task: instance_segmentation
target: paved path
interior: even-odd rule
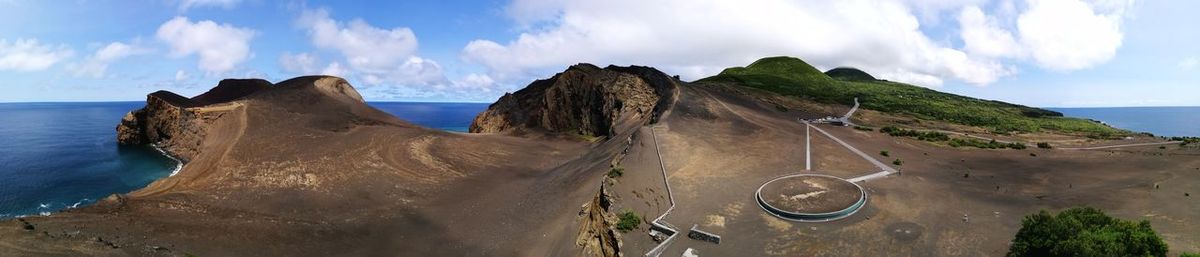
[[[812,170],[811,165],[811,144],[810,127],[812,127],[806,123],[808,122],[805,122],[806,126],[805,140],[806,146],[805,145],[806,161],[806,168],[807,172]]]
[[[855,98],[854,99],[854,104],[852,108],[843,116],[839,118],[839,120],[848,126],[852,126],[853,125],[850,121],[850,119],[857,110],[858,109],[860,105],[857,97]]]
[[[820,128],[812,125],[802,119],[800,120],[807,126],[818,131],[841,145],[851,151],[878,167],[882,171],[875,173],[850,179],[847,179],[851,182],[857,182],[886,176],[898,172],[897,170],[881,162],[867,154],[857,149],[845,142]]]
[[[668,178],[656,135],[655,128],[659,126],[651,126],[649,127],[657,156],[660,164],[660,170],[663,176],[665,185],[668,195],[670,206],[665,212],[651,222],[651,226],[662,228],[660,229],[671,231],[673,234],[644,255],[648,257],[656,257],[661,255],[680,233],[670,225],[662,221],[675,207],[676,205]]]
[[[1058,149],[1071,150],[1092,150],[1101,149],[1116,148],[1125,147],[1146,146],[1161,145],[1178,144],[1183,141],[1168,141],[1166,142],[1139,143],[1131,144],[1112,145],[1106,146],[1080,147],[1064,147]]]

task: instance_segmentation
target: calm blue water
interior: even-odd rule
[[[1152,133],[1157,136],[1200,136],[1200,107],[1113,107],[1111,108],[1046,108],[1052,110],[1062,112],[1067,116],[1093,119],[1102,121],[1114,127],[1135,131]]]
[[[376,108],[390,113],[400,118],[419,125],[451,131],[466,132],[476,115],[487,109],[489,103],[428,103],[406,102],[369,102],[368,104]]]
[[[115,127],[125,113],[143,106],[144,102],[104,102],[100,103],[0,103],[0,220],[23,215],[36,215],[89,204],[114,193],[125,193],[141,188],[158,179],[169,175],[176,168],[176,162],[147,146],[117,146]],[[414,123],[430,127],[464,132],[476,114],[487,108],[487,104],[465,103],[422,103],[376,102],[371,105]]]

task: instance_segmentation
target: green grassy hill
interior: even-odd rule
[[[1058,112],[997,101],[980,99],[940,92],[922,87],[880,80],[844,79],[835,79],[799,59],[791,57],[769,57],[758,60],[746,67],[727,68],[717,75],[699,80],[699,82],[729,82],[774,92],[784,95],[806,98],[819,102],[851,105],[855,97],[859,98],[863,108],[889,113],[907,115],[919,118],[987,128],[997,133],[1051,131],[1083,135],[1096,138],[1112,138],[1124,136],[1131,133],[1087,120],[1065,117]],[[853,77],[870,76],[864,72]]]
[[[825,74],[833,78],[841,80],[862,81],[876,81],[877,79],[869,74],[865,72],[855,68],[847,67],[838,67],[825,72]]]

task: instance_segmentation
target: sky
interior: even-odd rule
[[[0,0],[0,102],[138,101],[157,89],[190,95],[202,93],[224,78],[262,78],[275,82],[302,75],[323,74],[345,77],[370,101],[491,102],[503,94],[520,89],[535,79],[547,78],[573,64],[585,62],[600,65],[648,65],[691,81],[720,73],[723,68],[746,65],[764,56],[796,56],[823,70],[843,66],[860,68],[878,77],[969,96],[1043,107],[1200,106],[1200,15],[1200,1],[1070,0],[591,0],[315,1],[221,0],[62,0]]]

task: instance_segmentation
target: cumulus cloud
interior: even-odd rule
[[[193,7],[221,7],[227,9],[233,8],[242,2],[242,0],[182,0],[180,3],[179,8],[181,11],[185,11]]]
[[[348,22],[342,22],[331,18],[328,11],[324,9],[305,10],[295,23],[307,32],[313,45],[317,48],[336,52],[343,57],[342,61],[329,63],[321,72],[354,76],[367,85],[388,85],[414,88],[420,86],[442,85],[450,83],[444,74],[442,67],[435,61],[417,56],[418,43],[417,38],[410,28],[398,27],[388,29],[376,27],[360,19],[354,19]],[[310,56],[287,56],[293,64],[304,64]],[[317,66],[313,60],[313,67]]]
[[[1022,47],[1010,32],[1000,27],[995,18],[987,15],[979,8],[975,6],[969,6],[962,9],[958,18],[960,29],[960,35],[964,43],[965,49],[968,53],[986,57],[1017,57],[1021,56]]]
[[[1178,62],[1177,66],[1181,69],[1185,71],[1190,71],[1194,69],[1198,66],[1200,66],[1200,58],[1194,57],[1188,57]]]
[[[247,60],[251,55],[249,43],[256,36],[256,32],[252,29],[236,27],[230,24],[219,24],[210,20],[191,22],[187,17],[175,17],[160,26],[157,31],[157,38],[170,46],[172,56],[177,57],[188,56],[194,54],[199,56],[199,69],[212,73],[220,73],[232,70],[239,64]]]
[[[285,52],[280,55],[279,61],[284,71],[295,73],[311,74],[317,70],[318,61],[317,57],[309,53],[292,54],[288,52]]]
[[[64,45],[60,45],[56,46],[39,43],[36,39],[17,39],[11,42],[6,39],[0,39],[0,71],[19,71],[23,72],[44,70],[61,61],[74,55],[74,51]]]
[[[505,9],[519,24],[520,35],[506,43],[483,39],[470,41],[460,54],[463,60],[485,66],[493,77],[500,80],[540,75],[579,62],[652,65],[692,80],[711,75],[726,67],[744,65],[764,56],[787,55],[800,57],[819,67],[854,66],[884,78],[929,86],[940,86],[947,78],[983,86],[1016,72],[1014,61],[1021,61],[1029,54],[1039,65],[1058,69],[1079,69],[1105,61],[1104,54],[1116,50],[1111,38],[1103,36],[1121,15],[1100,15],[1102,20],[1092,19],[1091,5],[1061,7],[1056,3],[1048,4],[1035,0],[1026,5],[1014,5],[1009,0],[995,5],[1002,15],[988,14],[976,6],[985,1],[846,0],[842,1],[801,0],[797,1],[769,0],[745,2],[709,0],[664,0],[652,5],[633,0],[593,1],[516,0]],[[941,39],[934,40],[922,30],[922,23],[938,12],[949,12],[958,19],[963,45]],[[1053,26],[1024,29],[1017,33],[1011,32],[1018,11],[1029,25],[1065,21],[1085,27],[1085,32],[1064,32]],[[1045,10],[1077,12],[1059,20],[1046,19]],[[1103,39],[1102,44],[1075,48],[1069,46],[1091,40],[1079,38]],[[1052,33],[1064,33],[1072,39],[1052,42]]]
[[[1077,0],[1029,0],[1028,9],[1017,18],[1017,26],[1020,32],[1021,40],[1029,49],[1033,58],[1039,66],[1054,70],[1075,70],[1091,67],[1107,61],[1115,55],[1117,48],[1122,45],[1123,34],[1120,27],[1126,5],[1121,1],[1097,1],[1096,6]]]
[[[150,53],[149,49],[138,45],[119,42],[112,42],[99,49],[80,63],[72,64],[67,68],[77,76],[88,76],[96,78],[102,78],[107,76],[107,70],[110,63],[131,56]]]

